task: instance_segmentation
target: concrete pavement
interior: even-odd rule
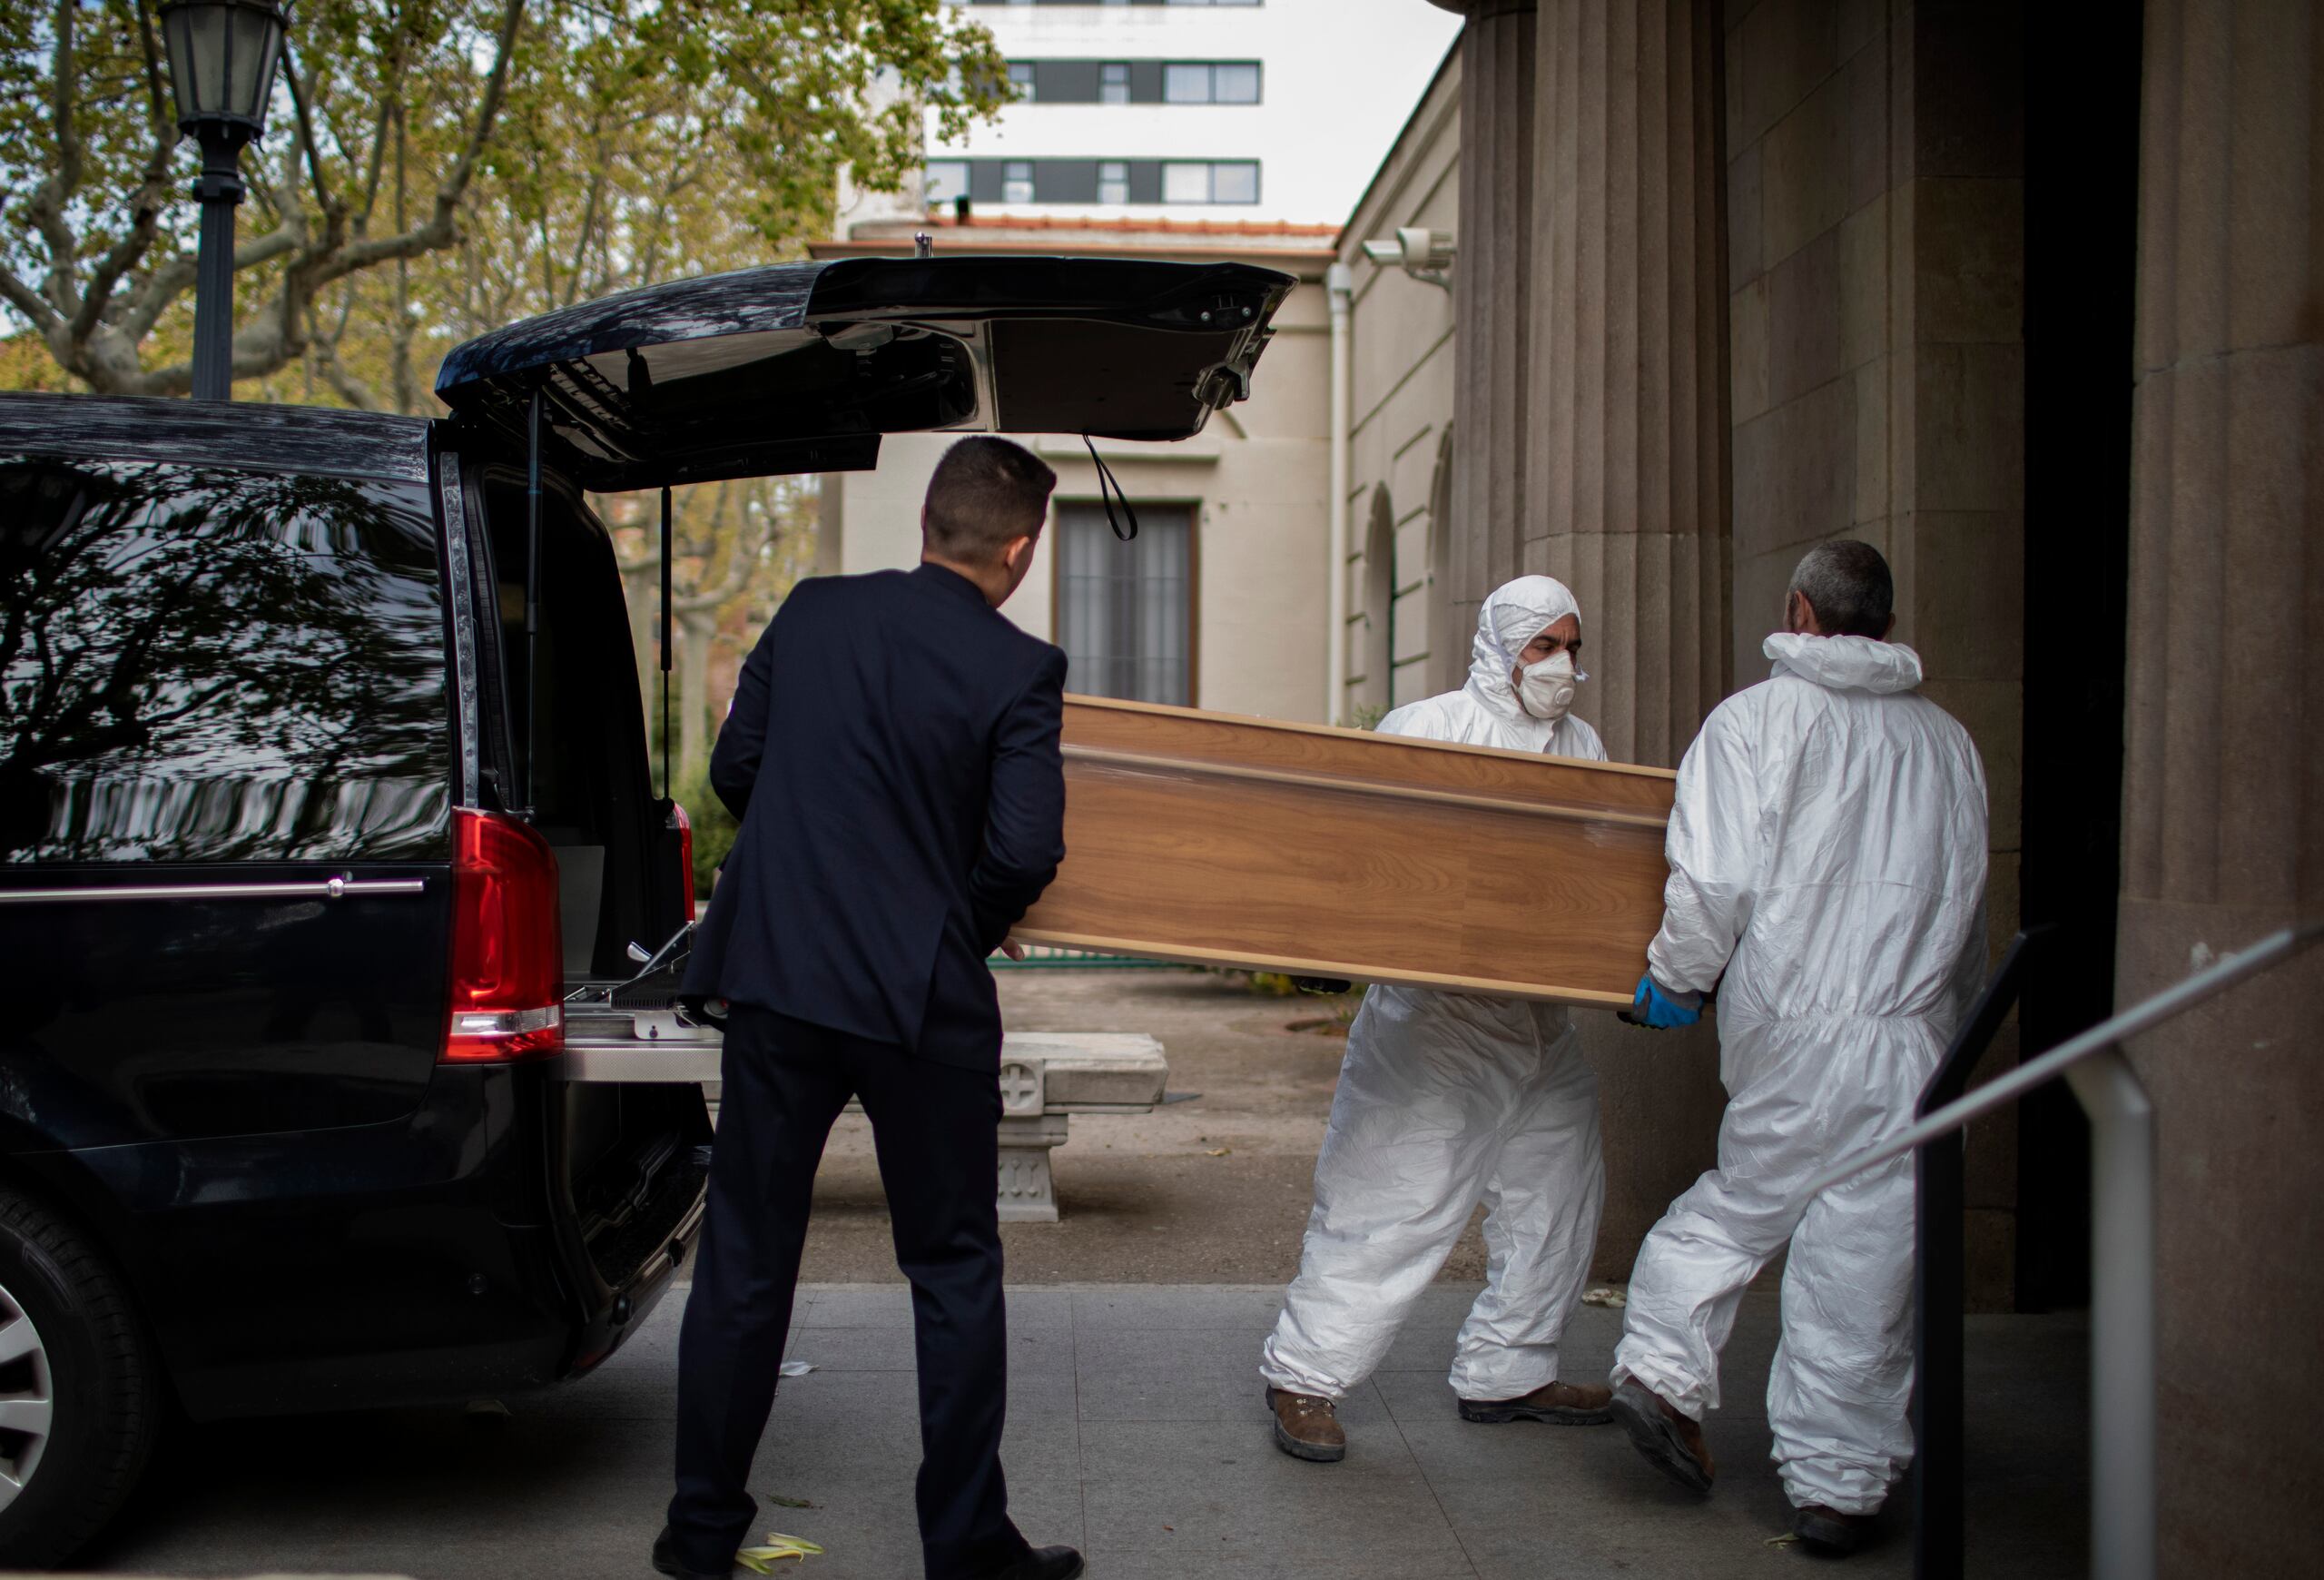
[[[1768,1458],[1762,1394],[1775,1335],[1773,1295],[1749,1295],[1728,1356],[1726,1407],[1709,1427],[1722,1480],[1709,1501],[1691,1499],[1640,1462],[1617,1427],[1477,1427],[1458,1421],[1443,1374],[1473,1284],[1431,1288],[1380,1374],[1344,1407],[1351,1454],[1336,1467],[1297,1464],[1272,1448],[1255,1357],[1281,1296],[1276,1286],[1026,1287],[1014,1291],[1008,1465],[1017,1520],[1033,1540],[1081,1545],[1093,1580],[1370,1580],[1621,1575],[1688,1580],[1784,1575],[1820,1561],[1783,1545],[1787,1511]],[[130,1516],[91,1564],[109,1571],[217,1576],[275,1570],[390,1573],[433,1580],[510,1576],[647,1580],[646,1549],[668,1492],[679,1297],[673,1296],[596,1376],[556,1393],[513,1399],[505,1420],[433,1410],[234,1424],[178,1432]],[[806,1536],[828,1549],[800,1570],[806,1580],[910,1580],[920,1574],[911,1504],[918,1448],[908,1293],[899,1286],[820,1286],[803,1291],[791,1352],[819,1369],[786,1382],[755,1471],[756,1491],[813,1506],[766,1506],[765,1528]],[[2075,1318],[1973,1318],[1970,1338],[1970,1573],[1995,1580],[2083,1573],[2084,1347]],[[1569,1337],[1569,1376],[1602,1377],[1619,1328],[1619,1312],[1588,1308]],[[1899,1493],[1880,1545],[1847,1562],[1853,1575],[1909,1575],[1908,1525]]]

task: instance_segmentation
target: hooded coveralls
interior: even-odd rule
[[[1273,1387],[1338,1400],[1376,1368],[1413,1301],[1433,1279],[1481,1200],[1486,1207],[1487,1283],[1459,1334],[1450,1379],[1460,1397],[1481,1401],[1516,1397],[1559,1378],[1559,1337],[1586,1283],[1603,1200],[1596,1081],[1561,1006],[1374,985],[1354,1022],[1316,1172],[1300,1269],[1262,1355],[1261,1374]],[[1550,723],[1524,712],[1511,681],[1520,651],[1545,627],[1579,610],[1568,588],[1548,577],[1524,577],[1497,590],[1482,607],[1466,686],[1393,711],[1379,726],[1383,733],[1599,760],[1606,755],[1594,729],[1571,715]]]
[[[1797,1196],[1823,1167],[1900,1132],[1982,979],[1985,963],[1986,783],[1967,731],[1916,690],[1923,670],[1910,648],[1862,637],[1776,635],[1764,644],[1774,675],[1716,708],[1681,764],[1669,837],[1665,920],[1648,953],[1652,976],[1668,990],[1718,990],[1722,1080],[1730,1095],[1718,1141],[1718,1166],[1677,1200],[1643,1244],[1632,1278],[1613,1377],[1631,1377],[1697,1420],[1719,1403],[1718,1361],[1745,1285],[1787,1243],[1780,1341],[1768,1391],[1775,1457],[1790,1500],[1856,1515],[1876,1510],[1911,1455],[1909,1318],[1915,1186],[1909,1155],[1837,1184],[1801,1208]]]

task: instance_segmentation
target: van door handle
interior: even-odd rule
[[[361,880],[337,875],[328,879],[281,883],[232,883],[96,886],[82,888],[0,890],[0,904],[186,899],[224,900],[245,899],[298,899],[417,895],[425,892],[426,881],[420,878]]]

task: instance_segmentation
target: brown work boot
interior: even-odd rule
[[[1554,1380],[1525,1395],[1502,1400],[1459,1400],[1459,1412],[1462,1420],[1482,1424],[1500,1424],[1521,1420],[1565,1425],[1600,1425],[1612,1419],[1610,1388],[1597,1385],[1573,1385]]]
[[[1266,1400],[1275,1416],[1275,1442],[1283,1452],[1299,1459],[1322,1463],[1340,1462],[1345,1457],[1345,1435],[1335,1417],[1334,1402],[1322,1397],[1268,1387]]]
[[[1642,1456],[1675,1481],[1692,1491],[1706,1495],[1710,1491],[1716,1471],[1699,1424],[1632,1378],[1611,1390],[1611,1410]]]
[[[1834,1555],[1843,1555],[1855,1552],[1864,1542],[1874,1523],[1870,1516],[1845,1514],[1821,1505],[1798,1506],[1794,1515],[1793,1534],[1805,1543]]]

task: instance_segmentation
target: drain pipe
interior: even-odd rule
[[[1327,621],[1326,695],[1323,723],[1337,724],[1344,703],[1346,657],[1344,645],[1347,625],[1348,497],[1350,461],[1350,341],[1353,272],[1344,262],[1334,262],[1325,276],[1330,320],[1330,391]]]

